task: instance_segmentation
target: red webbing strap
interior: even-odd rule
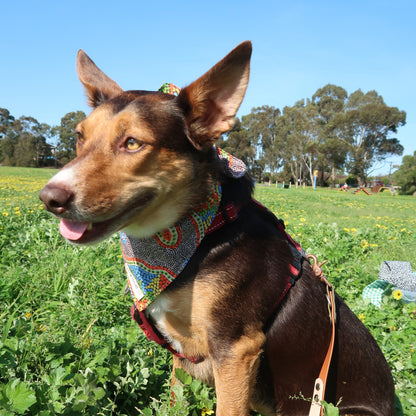
[[[146,316],[144,311],[138,311],[133,304],[131,308],[131,313],[132,317],[143,331],[146,337],[150,340],[155,342],[159,345],[166,349],[176,356],[187,359],[194,363],[202,362],[203,358],[199,356],[193,357],[188,357],[181,354],[174,349],[170,343],[166,340],[164,336],[159,333],[159,332]]]
[[[211,224],[205,232],[205,235],[209,234],[219,229],[227,223],[236,220],[240,211],[240,207],[232,203],[228,203],[223,209],[219,209]]]
[[[282,294],[274,306],[273,311],[275,311],[286,296],[291,288],[295,284],[297,279],[299,278],[302,266],[300,259],[302,258],[304,254],[302,249],[299,243],[298,243],[285,231],[285,227],[283,222],[279,221],[277,225],[280,231],[287,240],[292,251],[293,255],[293,264],[291,263],[288,264],[289,274],[288,274],[285,288]],[[258,206],[263,207],[261,204],[255,201]]]

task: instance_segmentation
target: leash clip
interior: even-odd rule
[[[328,262],[325,260],[321,263],[319,263],[317,258],[315,255],[311,254],[307,254],[306,257],[308,261],[312,260],[312,264],[311,265],[314,272],[317,278],[320,278],[320,280],[329,286],[333,287],[332,286],[326,278],[321,267]]]
[[[312,399],[311,408],[310,406],[309,416],[320,416],[322,412],[322,404],[321,404],[324,398],[323,396],[324,394],[324,383],[322,379],[318,377],[315,381],[314,389]]]

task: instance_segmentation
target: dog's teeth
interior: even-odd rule
[[[87,228],[88,231],[92,229],[92,223],[89,223],[88,227]]]

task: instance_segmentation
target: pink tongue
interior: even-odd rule
[[[62,236],[69,240],[79,240],[82,236],[86,230],[89,225],[89,222],[82,222],[70,221],[65,219],[61,219],[59,227],[60,232]]]

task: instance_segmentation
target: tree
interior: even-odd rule
[[[286,171],[290,172],[293,179],[297,185],[308,179],[312,184],[314,167],[316,162],[319,140],[319,126],[316,121],[317,119],[317,106],[310,101],[300,100],[292,107],[285,107],[282,114],[278,120],[278,133],[279,139],[277,143],[281,143],[279,153],[283,161]]]
[[[9,127],[13,122],[14,121],[14,117],[10,114],[9,110],[8,110],[4,108],[0,108],[0,138],[1,140],[4,136]]]
[[[399,168],[394,174],[397,184],[401,186],[401,193],[411,195],[416,193],[416,150],[413,155],[407,155],[403,157],[402,164]]]
[[[6,127],[3,131],[1,140],[2,150],[2,160],[6,165],[15,166],[32,166],[37,167],[51,164],[52,159],[51,150],[51,146],[47,143],[46,138],[50,136],[51,127],[46,124],[40,124],[37,120],[32,117],[23,116],[18,119],[10,117]]]
[[[329,124],[331,120],[333,120],[336,114],[344,112],[344,105],[348,95],[346,90],[341,87],[332,84],[328,84],[323,87],[317,90],[315,94],[312,97],[312,101],[317,107],[318,115],[322,125],[325,126]]]
[[[312,102],[317,106],[317,123],[320,127],[318,133],[320,137],[319,141],[317,165],[320,172],[320,184],[323,185],[324,181],[324,172],[328,169],[331,177],[332,186],[334,187],[336,171],[342,169],[345,163],[347,153],[345,145],[337,140],[333,122],[338,115],[344,113],[345,103],[348,96],[347,91],[343,88],[332,84],[328,84],[317,90],[312,97]]]
[[[71,160],[76,156],[76,139],[75,130],[78,123],[83,120],[86,116],[84,112],[80,111],[67,113],[64,117],[61,118],[61,122],[60,126],[54,127],[53,132],[54,134],[59,136],[57,145],[56,150],[56,157],[59,163],[59,164],[63,165],[67,163]]]
[[[23,116],[14,121],[7,131],[5,140],[7,145],[7,159],[10,165],[39,167],[51,164],[52,157],[51,150],[51,146],[47,143],[46,138],[50,135],[51,127],[44,123],[40,123],[32,117]]]
[[[2,161],[5,157],[2,149],[4,144],[2,139],[5,137],[8,130],[10,126],[13,122],[14,118],[7,109],[3,108],[0,108],[0,161]],[[7,149],[7,145],[6,143],[6,147]]]
[[[337,113],[332,122],[332,127],[336,137],[346,146],[347,154],[347,168],[349,172],[357,177],[360,185],[364,185],[371,168],[378,162],[393,154],[402,155],[403,147],[396,138],[389,137],[392,133],[396,133],[398,128],[406,123],[406,113],[395,107],[390,107],[385,104],[382,97],[376,91],[370,91],[364,94],[361,90],[357,90],[348,97],[344,113]]]
[[[279,153],[279,146],[277,142],[278,138],[277,131],[277,121],[280,114],[280,110],[274,107],[265,106],[253,108],[250,114],[242,117],[242,126],[247,129],[250,142],[255,149],[256,154],[259,149],[260,159],[256,162],[261,171],[268,169],[273,175],[280,166],[281,160]]]

